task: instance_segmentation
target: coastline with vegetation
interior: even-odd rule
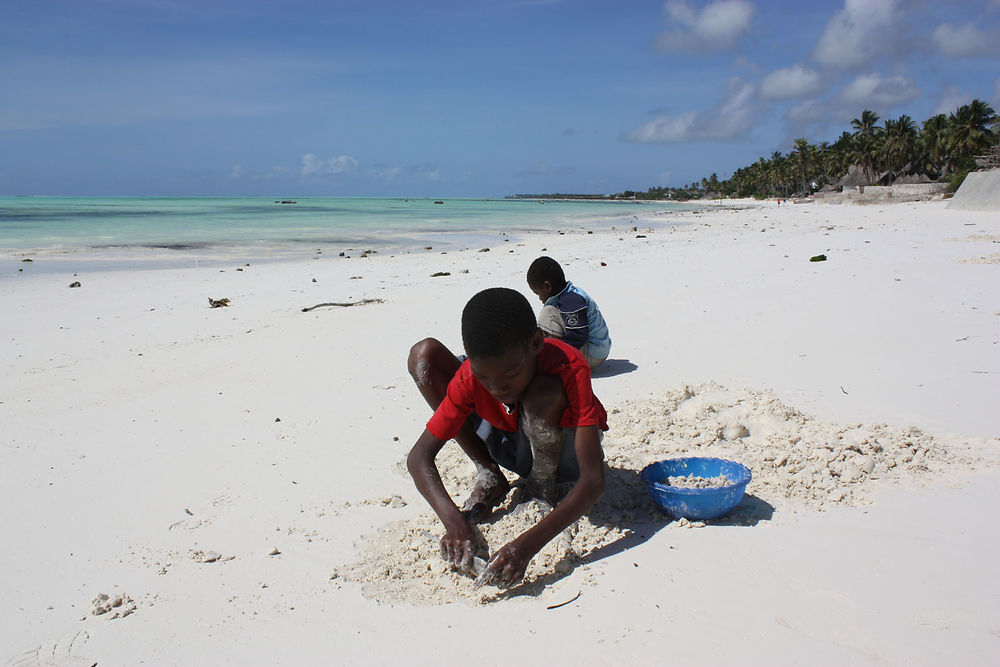
[[[976,99],[948,114],[935,114],[919,125],[907,114],[880,123],[880,115],[867,109],[851,122],[852,132],[845,131],[833,142],[812,143],[804,137],[795,139],[793,149],[786,154],[777,151],[735,171],[731,177],[720,180],[717,173],[680,187],[652,186],[645,191],[629,190],[607,195],[585,194],[519,195],[513,198],[624,199],[685,201],[692,199],[730,197],[777,198],[804,197],[825,189],[834,190],[857,186],[931,183],[945,183],[951,192],[956,191],[968,173],[979,168],[1000,166],[1000,117],[988,103]]]

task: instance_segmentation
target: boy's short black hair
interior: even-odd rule
[[[547,256],[541,256],[532,262],[527,271],[527,282],[529,286],[540,286],[543,282],[547,281],[555,288],[561,288],[566,282],[563,270],[557,261]]]
[[[512,289],[499,287],[484,290],[473,296],[463,309],[461,321],[462,335],[465,352],[470,358],[497,357],[517,345],[527,345],[537,330],[537,324],[534,313],[527,299],[519,292]]]

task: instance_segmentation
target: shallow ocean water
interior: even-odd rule
[[[0,247],[5,270],[24,259],[42,257],[60,265],[67,259],[92,268],[133,268],[137,266],[185,266],[197,261],[263,261],[306,256],[320,248],[324,253],[351,251],[405,252],[431,246],[445,250],[493,244],[504,237],[532,232],[608,228],[659,215],[667,225],[669,213],[694,210],[698,205],[663,202],[579,201],[506,199],[310,198],[115,197],[0,197]]]

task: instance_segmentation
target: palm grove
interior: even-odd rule
[[[786,155],[778,151],[734,172],[731,178],[720,181],[715,173],[685,188],[651,188],[645,193],[627,191],[618,196],[652,199],[668,198],[683,199],[706,196],[759,197],[785,197],[807,194],[842,179],[853,167],[861,184],[891,184],[904,177],[910,180],[949,181],[956,187],[968,172],[976,167],[976,159],[1000,145],[1000,118],[989,104],[977,99],[949,114],[936,114],[919,126],[907,115],[885,120],[880,127],[877,113],[867,110],[851,122],[853,132],[844,131],[836,141],[813,145],[804,138],[795,139],[793,150]]]

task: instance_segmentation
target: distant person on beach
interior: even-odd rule
[[[533,261],[527,272],[528,286],[544,304],[539,314],[538,324],[546,336],[563,340],[581,351],[592,369],[597,368],[607,359],[611,346],[609,329],[597,304],[586,292],[565,279],[564,273],[559,263],[550,257],[542,256]]]
[[[457,568],[472,572],[475,554],[472,525],[482,520],[504,501],[511,487],[500,467],[520,475],[522,499],[536,497],[555,507],[538,523],[492,554],[476,581],[506,587],[521,580],[530,561],[547,543],[586,512],[604,492],[604,466],[600,432],[608,430],[606,410],[592,392],[588,365],[578,350],[561,341],[546,338],[537,325],[531,305],[518,290],[492,287],[473,296],[464,308],[461,320],[462,338],[467,358],[458,358],[437,339],[427,338],[411,347],[407,368],[434,413],[407,456],[407,467],[417,487],[443,523],[446,531],[440,542],[442,558]],[[470,496],[460,510],[445,488],[434,460],[446,442],[453,437],[478,470]],[[556,490],[572,483],[569,492],[559,501]]]

